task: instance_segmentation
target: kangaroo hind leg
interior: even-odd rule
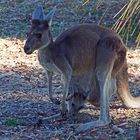
[[[90,129],[94,128],[92,127],[97,127],[106,125],[110,123],[111,119],[110,120],[109,109],[109,105],[110,95],[112,92],[113,91],[112,86],[116,84],[115,80],[113,80],[112,74],[114,63],[117,58],[117,54],[115,50],[112,46],[114,43],[110,38],[106,38],[102,40],[101,41],[97,47],[96,60],[96,65],[95,72],[96,78],[99,84],[100,100],[100,115],[98,120],[97,121],[93,121],[80,125],[77,129],[78,132],[84,131]],[[112,83],[113,81],[113,85]]]

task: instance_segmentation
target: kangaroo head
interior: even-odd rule
[[[77,91],[79,92],[73,92],[75,93],[71,96],[72,97],[68,99],[67,102],[67,109],[70,114],[76,115],[79,111],[80,109],[84,108],[84,105],[86,101],[88,95],[84,95],[84,94],[85,93],[81,92]]]
[[[49,12],[47,16],[44,16],[43,9],[42,7],[37,7],[39,8],[36,8],[32,15],[32,24],[31,29],[27,35],[27,39],[24,47],[24,50],[26,54],[31,54],[36,50],[42,48],[43,48],[49,45],[52,40],[52,37],[50,32],[50,28],[52,20],[56,7],[51,11]]]

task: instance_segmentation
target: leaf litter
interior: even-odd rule
[[[126,109],[122,104],[118,98],[115,101],[111,102],[111,108],[110,110],[113,122],[113,126],[106,126],[101,128],[97,128],[93,129],[81,134],[75,134],[75,128],[78,124],[97,119],[99,113],[99,109],[92,107],[88,109],[84,110],[80,112],[78,117],[74,120],[70,118],[64,119],[60,117],[56,117],[46,120],[44,119],[50,116],[54,116],[60,112],[59,106],[54,104],[50,102],[48,95],[48,90],[46,73],[43,69],[39,64],[37,58],[37,51],[28,57],[23,51],[24,39],[21,34],[25,34],[25,30],[21,30],[26,26],[28,29],[30,17],[29,11],[31,12],[33,7],[40,4],[41,1],[24,0],[12,1],[0,1],[3,6],[1,11],[2,17],[0,23],[5,24],[5,25],[2,29],[0,41],[0,107],[0,139],[14,140],[15,139],[28,140],[26,139],[35,140],[43,140],[47,139],[54,140],[61,140],[66,139],[70,140],[74,139],[75,140],[80,139],[78,140],[103,139],[110,139],[108,138],[116,139],[135,138],[140,139],[140,110],[136,109]],[[127,55],[128,61],[128,68],[130,88],[132,94],[137,96],[140,95],[140,50],[129,50]],[[59,75],[54,75],[53,80],[53,89],[57,97],[61,98],[62,85],[61,76]],[[73,11],[77,9],[72,8],[69,12],[72,18],[69,18],[69,20],[73,20],[72,24],[77,23],[73,19]],[[34,5],[30,10],[28,7],[28,13],[21,11],[26,8],[32,4]],[[57,22],[55,24],[57,28],[58,21],[62,19],[61,15],[56,15]],[[49,2],[45,5],[52,6],[56,4],[55,1]],[[19,21],[25,23],[24,25],[20,25],[16,27],[16,25]],[[68,24],[64,25],[63,26],[64,22],[61,23],[62,28],[68,27]],[[72,3],[66,3],[64,4],[74,7]],[[9,119],[10,121],[10,126],[6,125],[7,120],[9,123]],[[8,26],[10,21],[12,26]],[[55,32],[60,29],[55,28]],[[59,5],[63,7],[64,3]],[[4,16],[4,11],[7,11]],[[19,11],[15,13],[16,9]],[[8,5],[9,3],[9,7],[5,7]],[[13,19],[12,16],[16,16]],[[80,19],[76,20],[80,22]],[[76,126],[72,125],[76,123]],[[20,36],[20,39],[17,37]],[[14,126],[12,124],[13,122]]]

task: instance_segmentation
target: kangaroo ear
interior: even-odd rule
[[[55,13],[56,9],[56,5],[47,15],[44,19],[45,21],[46,19],[49,25],[50,26],[51,26],[53,17]]]
[[[34,11],[32,15],[32,20],[43,20],[44,16],[43,10],[42,6],[38,7],[34,10]]]

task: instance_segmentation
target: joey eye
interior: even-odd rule
[[[73,108],[75,106],[73,102],[72,105]]]
[[[42,36],[42,35],[43,34],[39,33],[34,34],[36,35],[36,37],[40,39]]]
[[[86,100],[87,96],[84,96],[83,94],[83,100]]]
[[[80,110],[84,108],[85,107],[81,106],[77,109]]]

